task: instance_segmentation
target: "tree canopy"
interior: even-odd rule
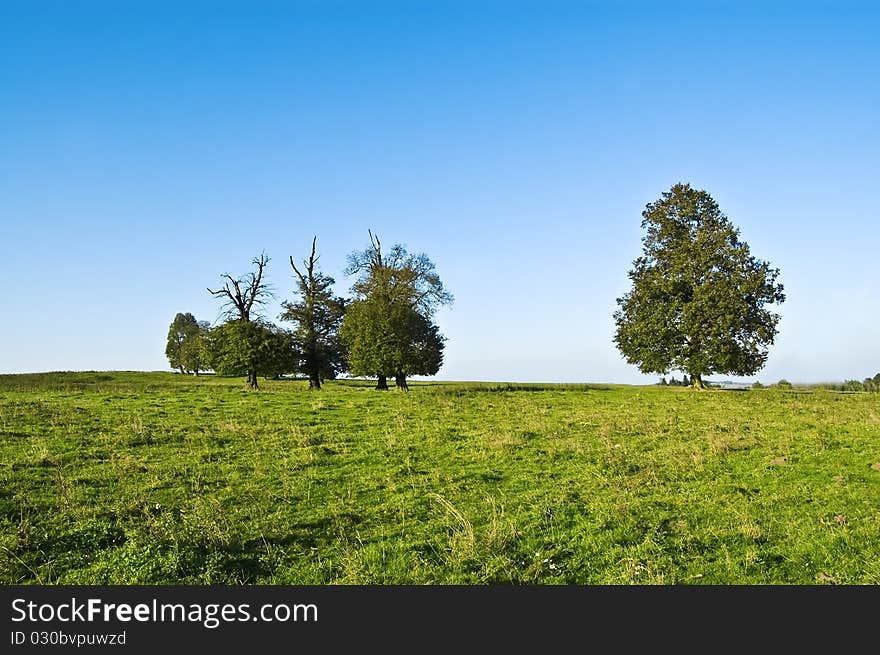
[[[762,368],[768,356],[768,347],[774,342],[780,317],[766,306],[784,302],[783,286],[777,282],[779,270],[751,255],[749,246],[709,194],[682,183],[675,185],[658,200],[647,205],[643,213],[643,254],[636,259],[628,275],[633,284],[631,290],[617,300],[615,343],[628,362],[637,365],[643,373],[666,373],[675,369],[688,373],[694,387],[703,388],[702,377],[714,373],[750,375]]]

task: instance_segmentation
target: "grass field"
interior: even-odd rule
[[[61,373],[0,377],[0,581],[4,583],[286,584],[517,583],[558,584],[880,584],[880,398],[875,394],[766,389],[741,392],[695,392],[681,388],[586,385],[415,384],[410,393],[378,392],[355,382],[329,383],[323,392],[308,392],[303,382],[261,380],[262,392],[244,392],[241,380],[154,373]]]

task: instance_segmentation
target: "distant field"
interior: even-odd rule
[[[880,584],[880,400],[876,394],[770,390],[692,392],[682,388],[587,385],[415,384],[410,393],[377,392],[361,383],[339,382],[311,394],[303,382],[261,380],[262,392],[244,392],[242,380],[154,373],[63,373],[0,377],[0,583],[239,584],[461,583],[614,584]]]

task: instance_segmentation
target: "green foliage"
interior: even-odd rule
[[[261,309],[273,294],[264,277],[266,267],[270,260],[265,252],[251,260],[255,270],[243,276],[235,277],[227,273],[221,274],[225,286],[216,290],[206,289],[213,297],[222,301],[222,309],[228,321],[212,332],[209,342],[208,350],[213,369],[222,375],[246,374],[248,389],[257,389],[259,374],[275,377],[288,370],[296,369],[295,357],[289,351],[290,342],[289,335],[263,320],[259,315]]]
[[[401,244],[395,244],[387,254],[383,252],[379,239],[370,232],[371,243],[367,249],[350,253],[345,274],[358,276],[352,288],[356,299],[376,299],[389,305],[396,304],[408,306],[429,319],[433,316],[439,307],[453,303],[453,295],[446,290],[432,262],[425,253],[411,254]]]
[[[754,389],[762,389],[767,388],[760,381],[756,381],[750,386]]]
[[[789,390],[793,388],[792,383],[785,379],[780,379],[775,386],[780,389],[784,389]]]
[[[784,302],[783,286],[776,281],[780,271],[752,256],[748,246],[708,193],[696,190],[685,184],[676,184],[657,201],[647,205],[643,214],[643,252],[629,273],[633,288],[617,301],[619,308],[614,315],[617,328],[614,341],[628,362],[637,365],[643,373],[665,373],[671,370],[687,371],[698,387],[703,376],[715,373],[751,375],[763,366],[776,334],[779,315],[769,311],[765,305]]]
[[[296,371],[297,356],[292,335],[288,332],[270,324],[258,321],[231,320],[211,330],[208,347],[212,369],[219,375],[230,376],[246,375],[250,371],[266,377],[276,377]]]
[[[190,313],[177,313],[169,328],[165,353],[171,367],[179,369],[181,373],[197,373],[208,369],[207,336],[209,325],[206,321],[199,321]]]
[[[375,376],[391,374],[399,360],[395,347],[396,341],[393,335],[393,330],[387,304],[372,298],[352,301],[349,305],[339,331],[339,336],[345,347],[349,373],[356,376]]]
[[[433,375],[439,370],[443,359],[444,338],[431,319],[438,306],[452,302],[452,296],[444,287],[430,259],[425,254],[411,255],[399,244],[392,247],[388,254],[383,253],[378,239],[371,234],[371,246],[364,251],[352,253],[346,273],[359,275],[352,288],[356,298],[349,305],[338,334],[345,347],[350,374],[367,376],[396,376],[400,385],[406,386],[405,377],[411,375]]]
[[[441,335],[437,326],[413,308],[402,304],[387,304],[374,297],[352,302],[349,306],[339,334],[347,349],[350,373],[357,376],[396,375],[435,375],[442,364],[445,338]]]
[[[880,584],[877,536],[880,531],[880,426],[875,395],[825,391],[693,394],[658,386],[414,383],[410,394],[374,394],[363,381],[329,381],[322,395],[309,394],[304,381],[266,381],[260,394],[244,393],[238,380],[165,374],[93,372],[0,377],[0,584],[318,584],[687,584]]]
[[[345,299],[333,295],[332,288],[335,279],[320,272],[316,268],[318,258],[315,253],[316,239],[312,243],[311,256],[303,262],[303,271],[299,270],[291,257],[290,262],[296,276],[296,301],[283,303],[284,310],[280,319],[294,323],[293,333],[294,347],[300,358],[298,367],[309,376],[311,388],[319,388],[323,379],[333,379],[345,369],[344,349],[337,334],[345,312]]]
[[[812,385],[812,388],[818,388],[837,391],[847,391],[880,392],[880,373],[872,377],[866,378],[860,382],[857,380],[849,380],[842,383],[824,383]]]

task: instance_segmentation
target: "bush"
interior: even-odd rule
[[[776,387],[780,389],[792,389],[793,385],[788,381],[785,379],[781,379],[776,383]]]
[[[760,381],[756,381],[750,386],[754,389],[762,389],[767,388]]]

